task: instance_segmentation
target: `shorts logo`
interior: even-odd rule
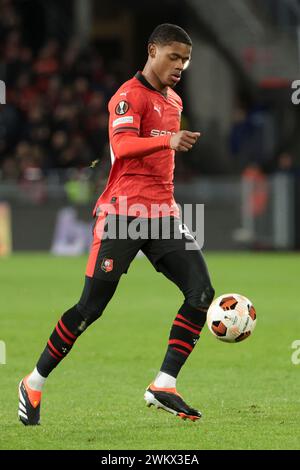
[[[115,109],[115,113],[118,115],[123,115],[128,111],[129,107],[129,105],[127,101],[120,101],[116,107]]]
[[[113,269],[113,259],[111,259],[103,258],[101,265],[101,269],[105,272],[111,272]]]

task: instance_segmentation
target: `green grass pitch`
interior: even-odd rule
[[[0,365],[0,449],[143,449],[147,450],[256,449],[300,449],[300,366],[291,362],[293,340],[300,340],[299,280],[300,258],[299,254],[207,253],[206,258],[217,295],[228,292],[237,292],[248,296],[256,307],[258,319],[256,329],[252,337],[239,344],[225,344],[213,338],[206,326],[198,344],[182,371],[178,381],[178,389],[187,402],[203,411],[203,418],[195,423],[184,421],[160,410],[146,407],[143,398],[145,387],[153,380],[165,353],[170,326],[182,301],[182,295],[175,286],[155,271],[145,257],[135,260],[127,276],[123,276],[115,296],[101,318],[82,335],[67,358],[51,375],[45,387],[41,411],[42,427],[24,427],[17,419],[17,387],[19,380],[33,368],[59,316],[77,301],[82,289],[86,257],[72,258],[56,258],[46,254],[16,254],[0,261],[0,305],[1,319],[0,340],[5,341],[7,352],[7,365]]]

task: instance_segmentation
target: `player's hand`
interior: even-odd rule
[[[197,141],[201,134],[198,132],[193,132],[185,130],[182,130],[172,136],[170,140],[170,146],[172,150],[186,152],[190,150]]]

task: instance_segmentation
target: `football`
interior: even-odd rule
[[[209,329],[216,338],[225,342],[233,343],[243,341],[251,335],[256,325],[256,311],[250,300],[242,295],[233,293],[235,294],[224,294],[215,299],[210,306],[207,313],[207,321]]]

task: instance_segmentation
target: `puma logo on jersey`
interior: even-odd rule
[[[156,110],[161,118],[161,110],[160,106],[156,105],[154,105],[154,110],[155,112]]]

